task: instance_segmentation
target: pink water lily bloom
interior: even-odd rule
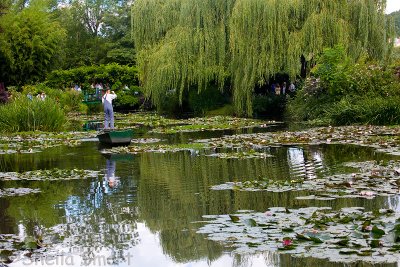
[[[293,242],[292,239],[284,239],[282,243],[284,247],[285,246],[289,246],[292,245]]]

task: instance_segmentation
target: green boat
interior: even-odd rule
[[[132,129],[118,130],[109,130],[105,129],[97,135],[98,139],[101,144],[110,145],[129,145],[133,137],[133,131]]]

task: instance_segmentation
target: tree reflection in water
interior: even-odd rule
[[[4,170],[19,170],[20,166],[24,166],[24,170],[35,163],[42,168],[58,167],[63,168],[82,168],[95,169],[104,168],[104,175],[96,179],[85,179],[73,181],[29,181],[29,187],[41,189],[41,194],[12,198],[0,202],[0,209],[5,209],[0,215],[8,223],[0,228],[2,234],[12,230],[23,237],[32,235],[34,228],[38,225],[43,228],[46,242],[87,260],[82,265],[88,265],[99,256],[106,256],[110,263],[127,266],[127,252],[135,252],[133,259],[143,263],[153,263],[160,258],[160,265],[183,265],[187,264],[217,266],[223,262],[230,262],[222,266],[341,266],[314,259],[300,259],[266,252],[259,255],[247,255],[229,254],[230,249],[210,240],[196,232],[201,224],[196,222],[204,220],[202,216],[209,214],[230,214],[242,210],[266,211],[270,207],[280,207],[297,208],[305,206],[329,206],[335,209],[354,206],[364,207],[368,210],[389,207],[387,198],[377,198],[372,201],[364,199],[338,199],[327,201],[299,200],[295,197],[302,196],[310,192],[286,192],[280,193],[262,192],[218,191],[210,190],[210,186],[235,181],[242,181],[266,177],[272,179],[293,179],[297,177],[312,179],[316,176],[327,175],[340,171],[340,163],[358,160],[380,160],[383,156],[374,154],[372,149],[349,146],[309,146],[271,147],[267,152],[275,156],[262,159],[222,159],[193,155],[187,152],[169,153],[144,153],[126,161],[111,156],[105,159],[100,155],[92,152],[97,150],[87,144],[89,148],[73,154],[70,147],[67,151],[54,149],[54,155],[41,154],[34,158],[30,154],[19,157],[3,156],[9,159],[4,166]],[[392,197],[390,203],[391,207],[399,207],[398,197]],[[153,242],[150,250],[145,244],[149,239]],[[7,182],[10,187],[13,182]]]
[[[109,264],[117,264],[127,260],[126,252],[130,247],[135,246],[138,242],[137,221],[138,213],[136,204],[125,198],[129,198],[132,193],[127,190],[115,174],[116,168],[116,161],[111,159],[106,159],[106,167],[103,181],[95,181],[90,184],[90,193],[82,196],[70,196],[63,206],[65,213],[65,223],[53,227],[54,231],[59,235],[64,237],[62,242],[64,247],[68,247],[71,254],[78,255],[82,258],[82,265],[102,264],[105,260]]]

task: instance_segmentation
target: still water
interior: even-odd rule
[[[327,206],[337,209],[344,207],[389,208],[400,211],[399,197],[367,199],[297,200],[297,196],[309,194],[305,192],[288,192],[282,193],[262,192],[210,191],[211,186],[233,181],[252,180],[258,177],[270,177],[276,179],[312,178],[347,171],[341,164],[345,162],[390,159],[388,155],[377,153],[372,149],[347,145],[269,147],[266,151],[274,156],[263,159],[219,159],[214,157],[200,156],[190,151],[171,153],[146,153],[135,155],[122,155],[103,156],[96,140],[89,140],[76,147],[57,147],[47,149],[40,153],[0,155],[0,171],[5,172],[15,171],[20,172],[51,168],[97,170],[101,173],[98,178],[62,181],[0,181],[0,188],[18,187],[39,188],[42,193],[0,198],[0,234],[13,234],[23,239],[31,235],[39,227],[46,237],[45,242],[54,244],[43,249],[43,253],[35,259],[27,257],[15,261],[8,266],[214,266],[351,266],[314,259],[304,259],[267,252],[255,255],[236,255],[229,249],[195,232],[202,225],[203,215],[234,213],[239,210],[265,211],[270,207],[298,208],[308,206]],[[168,143],[186,142],[193,139],[220,136],[226,132],[156,136]],[[355,266],[397,266],[397,264],[374,265],[360,264]]]

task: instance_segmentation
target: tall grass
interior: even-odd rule
[[[387,125],[400,124],[400,97],[396,96],[388,97],[374,96],[376,97],[356,97],[352,99],[350,97],[346,97],[332,105],[328,110],[327,108],[326,116],[330,119],[332,124],[339,125],[348,125],[356,123],[379,125]]]
[[[67,121],[63,110],[57,102],[52,99],[47,98],[43,101],[39,99],[35,98],[33,100],[29,100],[26,96],[16,96],[12,101],[4,105],[0,106],[0,132],[7,133],[29,131],[60,131],[64,129]]]

